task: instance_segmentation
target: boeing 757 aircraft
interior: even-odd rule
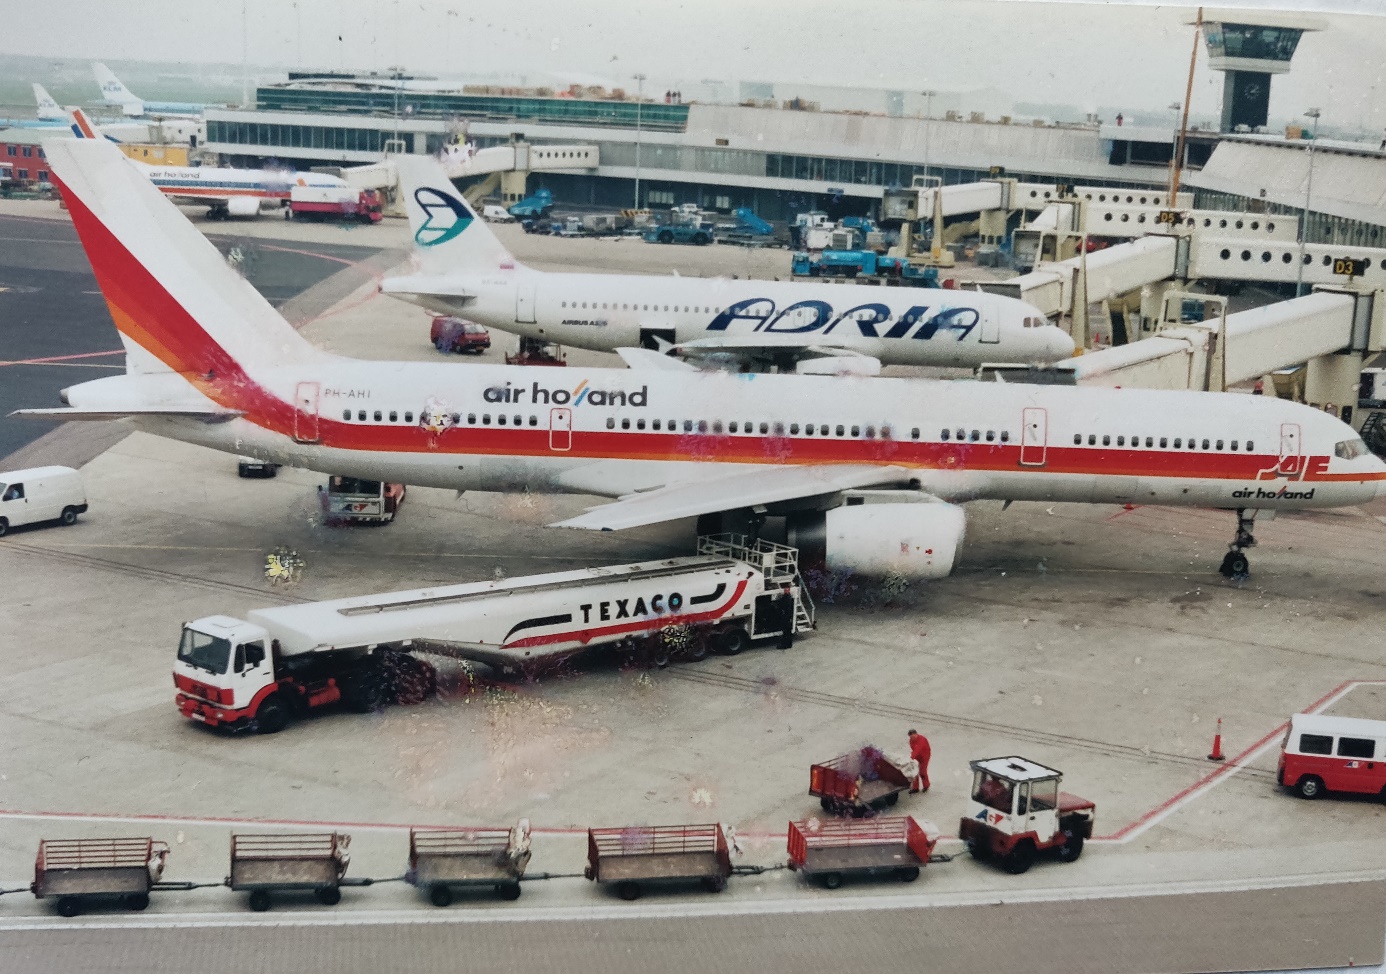
[[[403,156],[395,161],[415,243],[419,273],[383,280],[380,290],[438,313],[454,314],[515,334],[601,351],[640,346],[676,350],[689,356],[716,355],[765,362],[800,361],[800,372],[876,373],[882,364],[976,367],[985,362],[1049,362],[1073,355],[1073,340],[1035,308],[1017,299],[971,291],[631,275],[538,272],[517,262],[453,186],[435,159]]]
[[[951,571],[964,535],[963,501],[982,499],[1190,505],[1237,510],[1238,532],[1222,571],[1242,575],[1255,512],[1355,505],[1379,496],[1386,469],[1349,426],[1317,409],[1273,398],[1221,393],[1104,389],[956,381],[731,373],[640,368],[643,359],[671,360],[647,350],[625,350],[631,369],[550,368],[352,360],[324,352],[304,340],[174,207],[106,140],[53,140],[47,143],[52,169],[127,352],[126,373],[73,385],[62,392],[65,407],[21,410],[48,419],[128,419],[147,432],[224,451],[341,475],[454,489],[592,494],[613,499],[557,526],[611,531],[705,514],[786,515],[792,542],[835,569],[936,578]]]

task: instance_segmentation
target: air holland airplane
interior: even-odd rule
[[[419,274],[384,279],[381,291],[439,313],[453,314],[523,336],[606,352],[623,347],[669,348],[691,357],[713,355],[780,364],[800,359],[800,372],[874,374],[884,364],[976,367],[985,362],[1050,362],[1073,355],[1073,340],[1030,305],[1009,297],[957,290],[871,287],[839,284],[538,272],[517,262],[452,185],[440,165],[432,158],[404,157],[395,160],[416,246]]]
[[[326,174],[288,170],[242,169],[180,166],[152,166],[137,160],[129,161],[166,195],[185,205],[208,205],[208,217],[214,219],[236,216],[256,216],[264,205],[281,208],[288,204],[293,186],[328,188],[346,187],[345,179]],[[83,111],[75,108],[69,110],[72,130],[77,139],[98,139],[102,136]]]
[[[951,571],[964,535],[963,501],[981,499],[1194,505],[1238,511],[1238,535],[1222,566],[1225,573],[1243,575],[1255,512],[1355,505],[1379,496],[1386,471],[1351,428],[1321,411],[1275,398],[1233,394],[1105,389],[951,381],[703,372],[649,350],[625,350],[631,370],[525,367],[351,360],[326,353],[305,341],[170,203],[105,140],[51,140],[51,166],[127,352],[127,372],[64,389],[65,408],[21,410],[46,419],[129,419],[148,433],[334,474],[454,489],[595,494],[615,499],[558,525],[610,531],[702,515],[786,515],[792,541],[834,569],[938,578]]]

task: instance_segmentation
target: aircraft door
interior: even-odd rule
[[[532,323],[536,321],[535,312],[537,289],[537,284],[521,280],[517,288],[516,323]]]
[[[1278,471],[1281,475],[1290,476],[1302,473],[1302,452],[1301,429],[1299,424],[1281,424],[1280,453]]]
[[[572,442],[572,409],[564,407],[557,407],[550,410],[550,450],[559,452],[571,450]]]
[[[1023,409],[1021,437],[1020,464],[1028,466],[1042,466],[1046,463],[1047,451],[1047,412],[1044,408],[1032,408]]]
[[[320,440],[319,421],[319,384],[315,382],[299,382],[296,388],[294,423],[294,439],[301,443],[316,443]]]
[[[1000,318],[992,309],[979,309],[980,319],[980,344],[996,344],[1000,342]]]

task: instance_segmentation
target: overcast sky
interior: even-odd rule
[[[521,3],[443,0],[50,0],[24,17],[5,17],[0,49],[8,53],[103,59],[240,62],[242,8],[249,26],[248,53],[251,64],[380,70],[396,63],[416,72],[527,74],[532,81],[573,80],[630,86],[633,73],[647,73],[653,86],[706,79],[792,81],[912,90],[998,88],[1020,101],[1159,108],[1183,99],[1192,29],[1183,24],[1193,9],[1128,0],[1099,4],[988,0],[874,0],[856,5],[834,0],[532,0]],[[1386,17],[1329,14],[1330,30],[1304,37],[1291,74],[1274,81],[1271,116],[1293,116],[1312,106],[1322,108],[1324,124],[1386,126]],[[1193,108],[1214,115],[1221,98],[1221,76],[1209,70],[1201,49]],[[1322,0],[1335,11],[1382,10],[1381,0]],[[1295,9],[1289,1],[1258,0],[1256,6]]]

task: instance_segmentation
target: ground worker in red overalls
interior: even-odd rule
[[[918,770],[913,780],[910,791],[913,795],[929,790],[928,766],[931,755],[931,747],[927,738],[916,730],[912,729],[908,732],[911,759],[917,762]]]

